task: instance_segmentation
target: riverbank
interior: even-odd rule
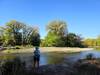
[[[72,52],[77,52],[86,51],[93,50],[93,48],[78,48],[72,47],[74,48],[66,47],[44,47],[40,48],[41,52],[57,52],[55,51],[62,52],[60,51],[69,53]]]
[[[29,67],[29,69],[25,67],[25,65],[21,60],[17,58],[17,59],[12,60],[14,61],[9,61],[2,64],[4,66],[0,66],[1,70],[0,68],[0,75],[100,75],[100,59],[81,59],[77,61],[73,64],[69,65],[67,63],[55,64],[44,65],[39,67],[40,68],[34,68],[33,66]]]
[[[91,74],[91,69],[92,67],[92,71],[93,75],[97,75],[93,73],[100,72],[100,69],[99,71],[95,71],[99,68],[94,65],[90,64],[91,63],[89,59],[89,61],[85,61],[85,60],[80,62],[80,61],[73,62],[73,63],[72,65],[71,62],[72,64],[71,60],[70,63],[69,60],[67,59],[63,59],[67,61],[69,62],[67,62],[63,62],[55,64],[53,64],[41,65],[38,69],[34,69],[32,65],[27,68],[29,68],[28,71],[29,71],[27,75],[91,75],[90,72]],[[45,48],[40,48],[41,52],[56,52],[54,51],[58,52],[62,52],[60,51],[67,52],[69,51],[67,50],[71,50],[70,53],[73,49],[73,52],[84,51],[88,51],[93,49],[91,48],[60,48],[56,47],[58,48],[54,47],[49,47],[47,48],[43,47]],[[26,52],[30,52],[28,51],[32,52],[33,50],[33,48],[29,48],[31,49],[24,49],[23,48],[22,53],[26,51]],[[94,68],[98,68],[95,70],[94,72]],[[22,59],[27,59],[26,57]],[[84,68],[84,64],[85,66],[85,71]],[[57,55],[56,55],[57,57],[59,56]],[[29,59],[30,58],[32,57],[27,58]],[[57,60],[55,57],[54,60],[56,59]],[[93,62],[95,62],[94,59]],[[97,62],[96,62],[97,64],[99,63]],[[89,66],[89,68],[86,67]],[[21,51],[20,49],[19,52]],[[21,56],[23,56],[22,54]],[[50,58],[52,58],[51,56]],[[25,72],[27,72],[26,70]],[[25,75],[24,73],[23,75]]]
[[[79,52],[86,51],[93,50],[93,48],[76,48],[62,47],[40,47],[40,51],[41,53],[50,52],[66,52],[66,53]],[[30,48],[26,49],[25,48],[21,49],[18,49],[14,50],[16,49],[6,50],[1,51],[1,53],[32,53],[34,50],[34,48]]]
[[[74,67],[69,66],[66,64],[51,64],[49,65],[44,65],[39,67],[39,68],[36,69],[32,68],[34,69],[33,73],[30,74],[39,75],[73,75],[75,72],[73,68]],[[31,70],[31,72],[32,72],[32,71]]]
[[[40,68],[33,70],[35,71],[31,74],[40,75],[100,75],[100,59],[90,59],[92,60],[88,59],[90,60],[86,59],[82,59],[81,61],[81,59],[77,61],[73,64],[71,65],[65,64],[67,63],[57,64],[52,64],[48,65],[40,66]]]

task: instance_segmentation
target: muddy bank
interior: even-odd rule
[[[74,71],[74,69],[70,66],[66,64],[52,64],[50,65],[46,65],[38,67],[40,68],[35,68],[34,70],[34,67],[32,72],[34,72],[30,74],[44,75],[73,75]]]
[[[29,69],[25,67],[25,63],[24,63],[18,59],[11,61],[9,61],[4,64],[0,66],[0,75],[100,75],[100,59],[96,59],[92,58],[94,59],[81,59],[79,60],[73,64],[62,63],[58,64],[53,64],[40,66],[39,68],[34,68],[32,67],[33,66],[29,67]]]
[[[72,65],[64,64],[65,63],[61,64],[56,64],[48,65],[40,66],[40,68],[35,69],[31,72],[34,72],[31,74],[42,75],[100,75],[100,60],[99,59],[87,60],[85,60],[83,59],[78,61]]]

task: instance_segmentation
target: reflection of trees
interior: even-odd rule
[[[0,75],[26,75],[26,73],[25,62],[23,62],[18,58],[17,57],[15,58],[11,61],[6,61],[0,65],[0,70],[1,74]]]
[[[15,58],[17,56],[15,56],[11,54],[7,54],[9,55],[4,55],[0,56],[0,60],[11,60]]]
[[[49,54],[48,52],[47,59],[48,60],[47,63],[50,64],[54,64],[62,62],[64,55],[64,54],[53,52],[55,53],[51,53]]]

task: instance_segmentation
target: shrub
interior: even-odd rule
[[[9,60],[1,64],[1,68],[0,71],[1,69],[1,74],[4,75],[26,75],[27,73],[26,74],[25,62],[23,62],[18,58],[13,59],[15,60]]]

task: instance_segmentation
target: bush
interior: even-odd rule
[[[25,62],[23,62],[18,58],[13,59],[15,60],[9,60],[3,63],[2,62],[0,69],[1,67],[0,72],[1,70],[1,75],[26,75],[27,74],[26,71]]]

